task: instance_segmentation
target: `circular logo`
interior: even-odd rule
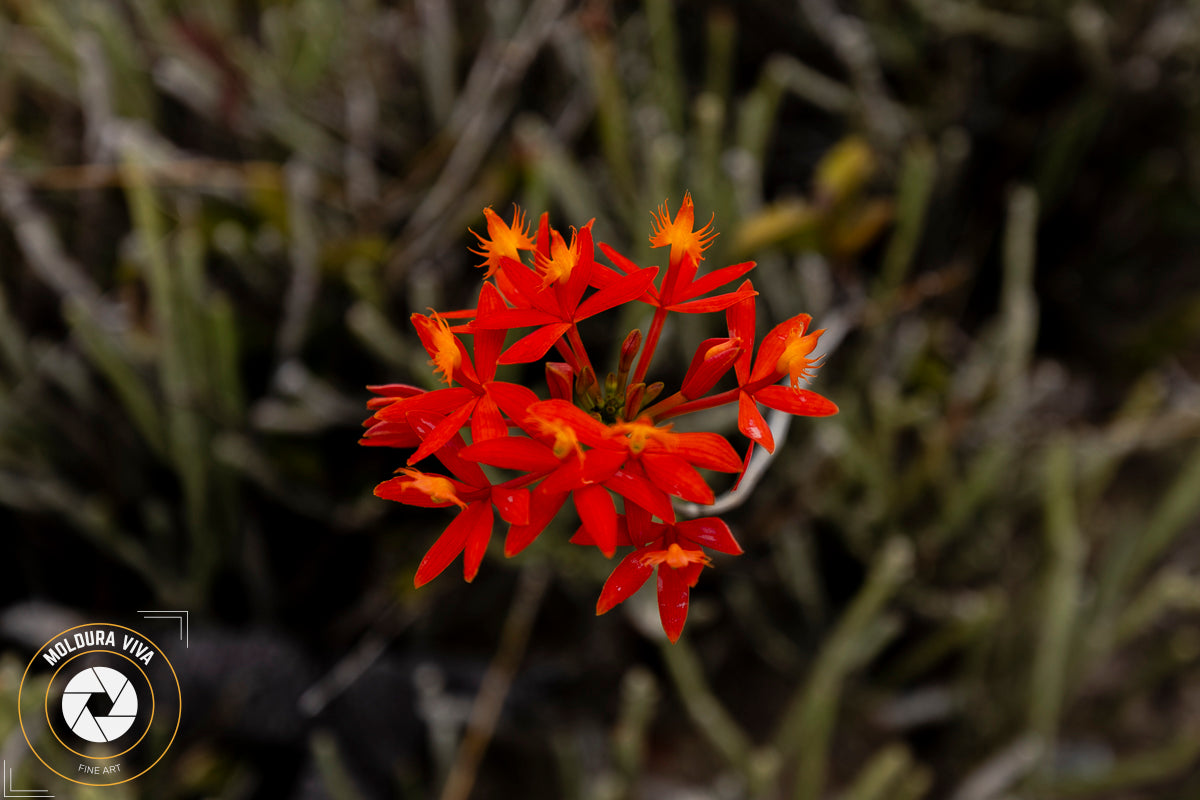
[[[110,667],[97,666],[87,668],[75,674],[68,682],[63,692],[61,704],[63,716],[72,732],[79,737],[93,743],[109,743],[122,736],[132,728],[138,709],[137,695],[133,685],[123,673]],[[101,705],[106,697],[108,709],[102,714],[95,714],[93,698],[100,698]]]
[[[174,741],[181,715],[181,697],[177,675],[165,654],[148,637],[128,627],[105,623],[92,623],[65,630],[45,643],[27,666],[18,694],[18,713],[23,734],[35,756],[57,775],[77,783],[94,786],[109,786],[129,781],[145,773],[161,759]],[[38,693],[45,714],[30,715],[26,695]]]

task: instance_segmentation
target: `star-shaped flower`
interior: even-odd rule
[[[711,558],[705,553],[704,548],[736,556],[743,552],[725,522],[715,517],[686,520],[671,524],[652,522],[647,511],[634,506],[627,509],[620,544],[634,544],[634,550],[622,559],[607,579],[597,603],[596,614],[604,614],[636,592],[653,572],[657,571],[657,594],[660,616],[664,631],[671,642],[677,641],[686,621],[691,588],[695,586],[704,567],[711,565]],[[582,529],[571,540],[579,544],[593,544],[587,531]]]

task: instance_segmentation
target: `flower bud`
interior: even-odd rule
[[[628,420],[636,418],[642,407],[646,392],[646,385],[640,382],[630,385],[626,390],[626,398],[623,413],[623,419]]]
[[[599,385],[593,368],[589,365],[583,368],[576,378],[576,393],[583,403],[586,410],[591,410],[599,403]]]
[[[716,338],[706,340],[700,344],[696,351],[682,385],[681,392],[689,401],[705,395],[731,367],[742,351],[739,338]]]
[[[570,365],[564,362],[547,362],[545,366],[546,379],[551,397],[573,403],[573,394],[574,372]]]
[[[642,334],[640,329],[632,329],[625,338],[620,349],[619,364],[619,373],[623,384],[624,378],[632,368],[635,359],[642,343]]]

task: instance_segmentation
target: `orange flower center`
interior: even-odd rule
[[[451,331],[449,324],[434,311],[431,318],[434,324],[430,331],[434,352],[430,362],[441,375],[443,381],[448,385],[452,384],[454,370],[461,366],[462,356],[457,340]]]
[[[682,548],[679,544],[673,543],[665,550],[661,550],[648,552],[641,556],[639,560],[644,566],[655,566],[664,563],[674,569],[680,569],[692,563],[699,563],[707,566],[711,566],[711,559],[702,551]]]
[[[411,479],[405,486],[406,490],[418,492],[427,496],[435,503],[451,502],[461,508],[466,508],[466,503],[459,499],[453,484],[445,477],[426,474],[414,468],[402,468],[398,471]]]
[[[711,232],[712,220],[699,231],[694,231],[694,207],[690,193],[686,193],[680,208],[673,221],[670,217],[666,201],[654,215],[654,231],[650,238],[651,247],[671,246],[670,259],[672,264],[678,263],[684,254],[690,254],[697,263],[703,258],[701,254],[710,244],[717,233]]]
[[[624,437],[631,452],[635,454],[641,453],[649,442],[656,441],[665,446],[670,442],[672,425],[668,424],[660,427],[648,421],[649,417],[644,417],[632,422],[618,423],[610,426],[610,433],[614,438]]]
[[[577,456],[582,457],[583,451],[575,431],[566,421],[555,419],[546,419],[531,415],[531,420],[539,432],[554,439],[552,449],[555,456],[560,459],[567,457],[573,451]]]
[[[579,259],[578,244],[576,236],[573,231],[571,246],[567,246],[562,236],[556,230],[551,236],[551,254],[549,258],[539,253],[535,257],[539,274],[543,276],[543,288],[547,287],[556,282],[565,282],[570,276]]]
[[[488,238],[475,234],[483,249],[471,251],[487,259],[479,267],[488,267],[484,277],[489,279],[496,272],[503,257],[519,260],[519,250],[533,250],[534,244],[528,233],[527,222],[519,207],[514,206],[513,222],[507,225],[491,208],[485,208],[483,212],[487,221]]]
[[[783,351],[777,363],[777,369],[781,372],[789,374],[792,388],[798,390],[800,379],[807,380],[811,379],[813,372],[819,365],[814,359],[808,358],[825,330],[818,330],[802,336],[800,328],[796,327],[790,331],[786,340]]]

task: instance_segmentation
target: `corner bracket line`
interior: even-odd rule
[[[190,620],[189,616],[190,612],[186,610],[139,610],[138,613],[142,615],[145,619],[175,619],[179,620],[180,632],[180,641],[185,641],[185,648],[190,647]]]
[[[27,800],[34,798],[51,798],[55,797],[46,789],[15,789],[13,786],[13,770],[7,767],[7,761],[0,761],[0,769],[3,773],[2,797],[7,798],[23,798]]]

